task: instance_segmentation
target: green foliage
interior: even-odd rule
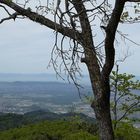
[[[48,120],[54,121],[55,120],[62,120],[77,121],[78,124],[78,121],[80,125],[81,122],[87,121],[85,122],[95,123],[95,119],[89,117],[83,114],[79,113],[72,113],[72,112],[65,114],[59,114],[53,113],[49,111],[37,110],[38,111],[29,112],[22,115],[16,114],[7,113],[3,114],[0,115],[0,128],[1,132],[3,130],[7,130],[11,128],[15,128],[23,126],[23,125],[32,124],[43,121]]]
[[[140,90],[140,81],[136,80],[134,80],[135,76],[131,74],[125,74],[127,73],[122,74],[118,74],[118,71],[113,71],[111,77],[110,76],[111,82],[111,89],[113,97],[111,104],[111,108],[114,116],[114,124],[118,124],[116,123],[124,119],[128,119],[129,115],[134,113],[140,111],[140,96],[135,94],[134,92]]]
[[[70,119],[70,120],[74,127],[74,128],[81,129],[92,134],[97,135],[98,127],[97,128],[97,123],[93,122],[89,121],[91,120],[86,121],[80,118],[80,116],[75,116]]]
[[[96,136],[94,136],[86,132],[81,132],[83,131],[77,133],[71,134],[69,135],[64,138],[64,140],[98,140],[98,137]]]
[[[6,2],[10,2],[9,3],[13,1],[11,0],[6,0]]]
[[[0,130],[4,130],[12,128],[19,127],[24,124],[26,124],[26,119],[25,121],[22,115],[14,114],[7,113],[9,114],[4,114],[0,115]]]
[[[81,123],[79,126],[79,122],[75,121],[46,121],[37,124],[26,126],[23,127],[18,129],[18,128],[5,131],[1,132],[0,135],[0,140],[48,140],[52,139],[59,140],[88,140],[92,139],[93,140],[97,140],[97,136],[95,136],[87,131],[87,128],[86,130],[84,125],[83,127]],[[91,126],[94,127],[94,125]]]
[[[69,121],[46,121],[39,123],[25,126],[21,128],[17,128],[0,132],[0,140],[98,140],[97,129],[96,125],[92,125],[81,120],[80,120],[76,117],[77,118],[73,118]],[[116,127],[115,134],[116,140],[139,140],[140,134],[140,130],[135,128],[129,123],[127,123],[122,122],[120,123],[119,123],[117,129]]]
[[[112,74],[110,78],[111,78],[111,86],[114,87],[116,79],[118,81],[117,84],[117,88],[119,92],[122,92],[126,94],[129,93],[131,93],[132,88],[133,90],[135,89],[137,90],[138,89],[139,91],[140,87],[140,82],[138,80],[134,81],[135,76],[131,74],[125,74],[127,73],[119,74],[118,74],[114,71],[112,71]]]
[[[116,140],[139,140],[140,138],[140,130],[133,127],[133,125],[129,123],[125,123],[121,122],[121,124],[120,122],[116,130],[115,131]]]

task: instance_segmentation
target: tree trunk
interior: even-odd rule
[[[100,140],[114,140],[114,135],[111,118],[110,109],[110,88],[109,75],[106,76],[106,75],[100,72],[99,66],[96,58],[94,54],[96,53],[91,49],[87,47],[91,46],[89,45],[85,47],[86,53],[85,58],[83,62],[85,62],[88,68],[89,73],[91,82],[91,84],[93,91],[94,95],[94,99],[91,106],[94,110],[96,118],[98,123],[99,129],[99,134]]]
[[[99,128],[99,134],[100,140],[114,140],[114,133],[113,131],[111,118],[110,111],[109,101],[106,101],[106,102],[102,100],[103,101],[100,101],[98,100],[99,103],[98,103],[95,101],[93,102],[92,107],[94,110],[98,124]]]
[[[96,118],[98,123],[99,129],[99,134],[100,140],[114,140],[114,133],[112,125],[111,115],[110,110],[110,86],[109,77],[104,77],[104,75],[100,75],[96,74],[96,76],[94,76],[93,71],[96,70],[91,67],[87,67],[89,68],[89,72],[92,85],[92,88],[94,92],[94,99],[91,105],[91,106],[94,110]],[[98,78],[95,79],[95,77],[98,77]]]

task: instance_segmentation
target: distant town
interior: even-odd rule
[[[90,101],[85,97],[93,97],[92,91],[87,81],[87,79],[83,81],[82,85],[83,87],[80,92],[80,96],[76,87],[74,84],[65,83],[61,81],[57,82],[56,83],[55,78],[49,79],[47,79],[51,81],[43,81],[37,82],[38,76],[36,78],[31,76],[28,76],[29,79],[25,78],[24,75],[20,75],[21,77],[18,76],[16,77],[17,81],[13,81],[14,77],[14,75],[12,75],[10,79],[5,79],[5,81],[1,81],[0,84],[0,112],[5,113],[26,114],[24,113],[40,110],[48,111],[53,112],[59,114],[73,112],[82,113],[90,117],[95,118],[95,115],[93,110],[90,106]],[[135,114],[130,117],[139,118],[139,112]],[[133,124],[137,127],[140,127],[140,123]],[[26,79],[19,81],[18,82],[22,76]],[[43,78],[44,75],[40,75],[42,76],[38,78]],[[34,82],[30,81],[34,79],[35,80]],[[7,77],[10,78],[9,74]],[[80,98],[81,95],[82,98]]]
[[[43,110],[48,110],[55,113],[59,113],[76,112],[85,114],[91,117],[95,117],[92,108],[90,107],[90,103],[87,102],[90,102],[85,99],[87,98],[80,99],[79,95],[76,88],[73,84],[69,84],[53,82],[0,82],[0,112],[9,113],[24,114],[24,113],[42,109]],[[81,94],[86,95],[86,93],[90,93],[90,87],[86,87],[85,89],[82,89]]]

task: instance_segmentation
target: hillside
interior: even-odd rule
[[[79,113],[71,113],[61,114],[57,114],[49,111],[37,110],[39,111],[34,111],[26,113],[22,115],[16,114],[7,113],[3,114],[1,112],[0,119],[0,128],[1,132],[3,130],[7,130],[7,129],[20,127],[24,125],[30,124],[34,124],[34,123],[43,121],[47,120],[51,121],[62,120],[70,120],[71,118],[76,116],[83,120],[87,122],[91,122],[94,123],[95,121],[95,119],[88,117],[86,115]]]
[[[53,113],[49,111],[37,110],[39,111],[28,112],[23,115],[7,113],[8,114],[1,113],[0,118],[0,128],[1,132],[0,133],[0,140],[85,140],[87,139],[96,140],[96,136],[92,135],[97,132],[97,128],[95,123],[95,119],[87,117],[86,115],[79,113],[73,113],[59,114]]]
[[[95,136],[93,135],[95,131],[95,135],[97,131],[96,127],[92,126],[88,126],[86,123],[76,120],[72,120],[74,121],[46,121],[32,125],[25,126],[21,128],[12,129],[10,130],[4,131],[0,133],[0,140],[97,140],[97,136]],[[91,134],[92,132],[93,134]]]
[[[78,118],[80,117],[74,117],[70,119],[72,120],[65,120],[45,121],[33,124],[23,126],[19,128],[12,129],[0,132],[0,140],[98,140],[97,132],[98,132],[97,126],[94,124],[90,124]],[[139,140],[140,136],[140,130],[139,130],[135,128],[131,125],[127,123],[123,123],[121,124],[120,124],[119,128],[115,130],[115,132],[116,140]]]
[[[94,119],[88,117],[83,114],[77,113],[56,114],[49,111],[37,110],[39,111],[28,112],[23,115],[13,114],[9,114],[11,113],[5,114],[1,113],[0,118],[0,131],[1,129],[0,136],[0,140],[98,140],[98,136],[97,135],[98,129]],[[139,140],[140,134],[140,130],[135,128],[129,123],[120,123],[119,127],[115,130],[116,138],[116,140]]]

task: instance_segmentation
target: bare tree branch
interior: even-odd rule
[[[128,114],[130,110],[135,107],[140,103],[140,101],[137,101],[135,104],[135,102],[128,107],[128,108],[124,113],[117,121],[119,122],[120,121],[127,116],[127,112]]]
[[[15,20],[19,14],[16,12],[14,13],[8,17],[6,18],[4,18],[0,20],[0,24],[4,22],[5,21],[12,19]]]
[[[7,10],[5,6],[1,5],[0,6],[0,7],[4,9],[10,17],[10,15],[11,15],[8,10]]]
[[[61,26],[63,25],[58,24],[43,16],[31,11],[31,9],[25,9],[21,7],[15,3],[11,1],[4,0],[0,0],[0,3],[5,4],[16,11],[18,13],[23,16],[29,17],[28,18],[31,20],[37,22],[50,28],[62,34],[71,38],[79,41],[80,42],[82,41],[81,34],[77,31],[74,30],[67,27]]]

